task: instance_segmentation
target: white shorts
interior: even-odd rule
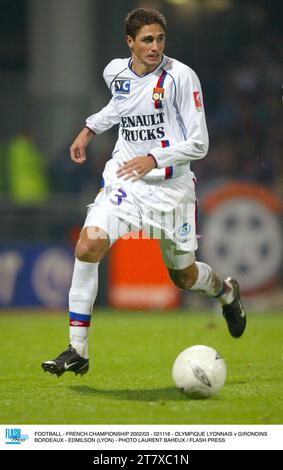
[[[105,186],[98,194],[93,204],[89,205],[84,227],[95,226],[106,232],[110,240],[111,245],[119,238],[133,231],[144,230],[150,238],[159,239],[164,262],[169,269],[183,269],[193,264],[195,258],[194,253],[197,248],[196,225],[196,208],[195,179],[194,174],[190,171],[179,177],[159,182],[151,183],[140,181],[133,182],[124,180],[116,177],[117,165],[114,160],[110,160],[106,165],[103,175]]]

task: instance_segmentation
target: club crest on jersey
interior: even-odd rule
[[[152,99],[159,102],[163,100],[164,100],[164,92],[165,92],[164,88],[156,87],[153,90],[153,92]]]
[[[115,79],[114,86],[115,94],[129,94],[130,92],[130,80]]]

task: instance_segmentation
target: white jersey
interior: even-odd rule
[[[155,181],[173,178],[189,171],[190,167],[190,162],[204,157],[208,149],[208,137],[200,82],[195,72],[190,68],[177,60],[164,56],[161,62],[153,72],[143,76],[137,75],[131,68],[131,59],[116,59],[111,61],[104,70],[103,76],[112,94],[111,100],[101,111],[87,118],[86,126],[97,135],[109,129],[115,124],[119,124],[119,135],[112,156],[118,166],[135,157],[149,154],[153,155],[158,166],[142,179],[146,181]]]

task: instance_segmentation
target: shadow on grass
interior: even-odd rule
[[[70,386],[70,389],[78,394],[105,397],[118,400],[142,401],[155,402],[176,401],[187,401],[190,399],[184,394],[178,390],[174,387],[169,387],[150,389],[138,389],[134,390],[124,389],[118,390],[109,390],[97,389],[86,385],[84,386]]]

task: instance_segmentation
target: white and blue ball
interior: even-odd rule
[[[184,350],[178,355],[173,365],[172,372],[172,376],[177,388],[181,390],[191,398],[207,398],[217,393],[224,385],[226,378],[226,365],[223,359],[217,351],[209,346],[201,345],[195,345]]]

